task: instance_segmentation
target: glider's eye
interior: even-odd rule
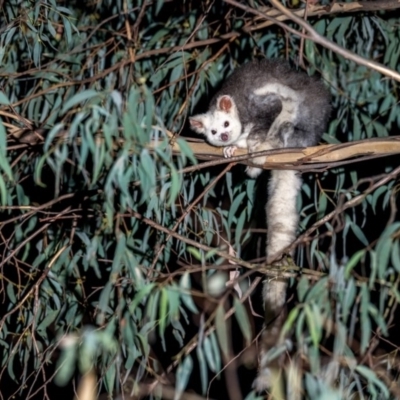
[[[211,130],[211,132],[214,136],[217,132],[216,130]]]
[[[227,121],[224,122],[224,126],[226,129],[229,125],[229,122]]]

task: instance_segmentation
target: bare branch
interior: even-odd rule
[[[214,165],[233,162],[243,163],[247,164],[247,160],[260,155],[266,155],[268,159],[263,168],[268,169],[282,168],[289,169],[304,169],[299,167],[305,165],[309,165],[310,169],[317,163],[328,168],[336,165],[337,161],[348,160],[355,162],[361,161],[368,157],[382,157],[400,153],[400,136],[396,136],[383,139],[379,138],[368,139],[340,144],[327,144],[306,148],[296,148],[277,149],[249,154],[247,150],[241,149],[235,150],[237,155],[228,159],[223,159],[223,148],[213,147],[204,142],[188,142],[189,146],[197,158],[215,159],[209,165]],[[173,151],[177,153],[180,151],[178,143],[172,143]],[[161,142],[151,142],[149,147],[153,148]]]

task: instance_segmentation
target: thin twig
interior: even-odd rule
[[[232,163],[227,165],[223,171],[213,180],[206,186],[200,194],[186,209],[178,219],[175,224],[170,231],[175,232],[181,223],[191,211],[201,200],[211,189],[231,168],[233,164]],[[168,234],[163,244],[159,248],[157,252],[149,269],[149,276],[151,276],[151,272],[153,271],[158,260],[167,243],[171,239],[171,234]]]
[[[283,250],[281,254],[289,253],[294,249],[301,243],[307,241],[311,234],[320,227],[333,218],[337,215],[344,212],[346,209],[354,207],[359,204],[365,199],[367,195],[371,193],[379,187],[385,184],[400,174],[400,166],[399,166],[367,189],[362,193],[345,202],[342,206],[338,207],[334,210],[316,222],[305,232],[301,235],[287,248]]]

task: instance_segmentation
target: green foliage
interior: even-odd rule
[[[247,26],[258,23],[249,15],[223,2],[123,1],[72,2],[9,0],[1,4],[0,57],[0,234],[0,292],[2,296],[0,317],[1,375],[15,382],[3,398],[17,394],[29,400],[38,392],[48,397],[43,389],[56,371],[55,384],[67,385],[89,371],[96,370],[99,392],[114,394],[141,389],[142,382],[163,381],[173,372],[176,400],[197,378],[199,391],[205,394],[215,387],[214,377],[222,375],[228,361],[238,354],[237,343],[244,339],[240,351],[250,346],[254,337],[252,308],[262,313],[258,293],[251,304],[237,293],[255,289],[249,286],[255,270],[231,282],[225,270],[237,268],[218,254],[224,252],[259,262],[263,258],[265,185],[246,178],[240,165],[220,177],[221,167],[205,168],[199,164],[186,140],[190,134],[184,122],[193,111],[203,111],[210,96],[234,67],[256,56],[299,58],[300,40],[275,25],[247,33]],[[289,350],[304,363],[301,378],[306,399],[389,398],[396,393],[389,383],[398,376],[392,371],[388,351],[381,357],[378,370],[375,351],[383,337],[390,337],[393,351],[399,343],[390,336],[399,294],[400,253],[396,177],[380,183],[399,163],[392,156],[381,163],[374,161],[333,168],[317,175],[304,174],[303,195],[299,202],[302,230],[335,210],[333,217],[320,225],[298,250],[298,264],[306,268],[302,277],[295,280],[297,301],[289,313],[282,332],[291,336],[291,345],[278,346],[267,356],[273,358]],[[397,88],[393,81],[306,40],[303,55],[310,74],[319,72],[332,91],[334,112],[324,140],[332,143],[387,136],[397,132],[400,122]],[[320,34],[348,49],[396,69],[400,55],[398,18],[387,12],[327,16],[308,20]],[[247,381],[247,400],[257,398]],[[344,206],[362,194],[359,204]],[[181,152],[173,153],[171,144],[177,145]],[[306,274],[311,268],[321,274]],[[129,388],[128,376],[135,382]]]

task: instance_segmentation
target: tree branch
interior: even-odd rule
[[[337,3],[337,2],[330,6],[325,6],[318,4],[314,5],[309,3],[307,6],[307,17],[317,16],[322,17],[337,14],[360,12],[386,11],[400,8],[400,0],[379,0],[377,1],[356,1],[349,3]],[[281,12],[281,11],[271,7],[260,7],[260,11],[269,16],[279,21],[284,21],[289,19],[289,17]],[[259,30],[275,24],[275,22],[268,20],[243,30],[248,31]],[[300,18],[304,18],[306,8],[300,8],[302,9],[291,10],[293,14]],[[261,17],[257,17],[256,20],[263,18]]]
[[[263,166],[264,169],[275,169],[279,168],[288,169],[302,169],[300,170],[314,169],[316,164],[321,168],[329,168],[333,166],[337,166],[337,161],[349,160],[350,163],[362,161],[368,158],[375,157],[382,157],[400,153],[400,136],[368,139],[340,144],[327,144],[306,148],[296,148],[276,149],[249,154],[247,150],[241,149],[235,150],[237,155],[228,159],[223,158],[223,148],[211,146],[204,142],[187,142],[196,157],[200,159],[214,160],[209,162],[210,166],[215,165],[234,162],[248,164],[248,160],[256,156],[265,155],[268,161]],[[179,153],[180,149],[178,143],[172,143],[173,153]],[[150,142],[150,148],[155,148],[160,142]],[[197,167],[188,167],[192,169]]]
[[[347,201],[341,206],[337,207],[333,211],[326,215],[316,222],[308,229],[302,234],[287,248],[283,250],[281,254],[289,253],[289,252],[297,247],[301,243],[307,240],[313,232],[339,214],[344,212],[346,209],[354,207],[358,205],[365,199],[367,195],[371,193],[379,187],[385,184],[391,180],[396,178],[400,173],[400,165],[377,182],[369,187],[362,193],[354,197]]]
[[[291,20],[295,22],[306,30],[310,36],[309,39],[339,54],[345,58],[353,61],[359,64],[375,70],[387,76],[400,82],[400,74],[393,70],[379,63],[362,57],[340,46],[317,33],[309,24],[290,10],[282,5],[279,0],[270,0],[274,7]],[[275,21],[276,24],[289,31],[299,36],[303,36],[303,34],[294,30],[281,22],[256,9],[242,4],[234,0],[224,0],[225,2],[252,14],[257,15],[269,20]]]

